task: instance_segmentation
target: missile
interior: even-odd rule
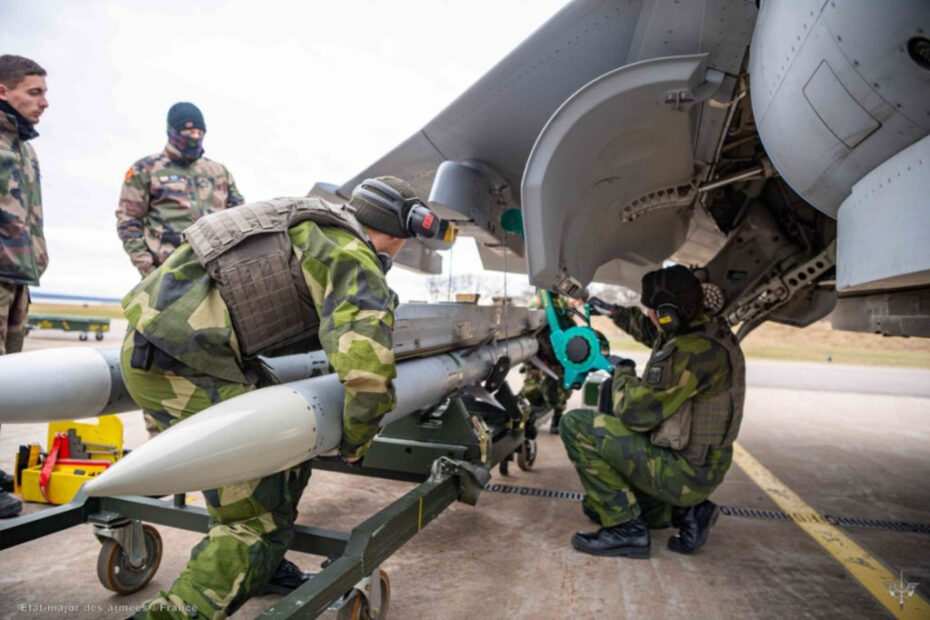
[[[87,496],[140,495],[163,495],[215,488],[272,474],[339,447],[342,434],[342,415],[345,392],[336,374],[322,376],[254,390],[208,408],[176,424],[131,452],[84,486]],[[502,356],[508,356],[512,364],[520,363],[537,353],[538,343],[534,336],[524,336],[471,349],[440,354],[398,363],[395,381],[397,406],[380,420],[381,427],[401,417],[437,404],[458,390],[482,381]]]
[[[91,348],[69,347],[12,354],[0,357],[0,423],[30,423],[93,417],[139,409],[126,391],[119,367],[120,347]],[[410,359],[476,345],[490,338],[505,339],[539,330],[546,319],[541,312],[515,307],[412,303],[400,305],[395,316],[394,349],[396,360]],[[330,371],[325,352],[318,350],[309,353],[261,359],[267,370],[281,384],[313,377]]]
[[[125,387],[119,365],[120,347],[88,348],[84,346],[41,350],[0,356],[0,423],[28,423],[96,417],[100,415],[126,412],[138,409]],[[310,377],[328,372],[328,361],[324,351],[318,350],[309,353],[262,359],[271,374],[282,383]]]

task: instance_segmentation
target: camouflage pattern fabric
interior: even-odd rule
[[[629,307],[617,306],[611,314],[611,319],[615,325],[639,342],[650,348],[654,346],[660,335],[659,331],[647,316],[637,307]]]
[[[556,380],[544,373],[537,367],[527,364],[524,368],[524,383],[519,394],[528,400],[532,406],[551,408],[557,416],[564,412],[571,390],[565,390],[560,380]]]
[[[363,456],[378,428],[378,419],[394,407],[393,379],[396,373],[391,332],[397,299],[387,285],[379,260],[372,250],[350,233],[336,227],[321,227],[309,221],[290,228],[289,233],[313,302],[321,319],[319,337],[323,349],[346,391],[343,418],[342,454],[347,457]],[[192,369],[221,380],[242,384],[255,384],[256,378],[242,358],[226,306],[218,291],[188,245],[184,243],[168,260],[124,297],[122,305],[130,327],[140,332],[156,347]],[[280,354],[301,352],[281,350]]]
[[[39,164],[33,147],[20,137],[16,116],[0,111],[0,280],[20,284],[38,285],[40,277],[47,267],[48,257],[44,236]]]
[[[19,285],[0,280],[0,355],[22,351],[25,335],[25,329],[29,303],[28,287],[24,285]]]
[[[613,321],[640,342],[654,349],[640,379],[632,368],[621,366],[615,370],[612,383],[612,416],[588,410],[575,410],[563,416],[560,428],[563,441],[587,492],[586,506],[601,515],[604,526],[621,523],[640,515],[637,493],[648,495],[668,505],[687,506],[705,500],[722,480],[731,462],[732,448],[710,450],[703,465],[694,465],[677,451],[652,445],[650,432],[692,400],[710,399],[729,389],[730,365],[726,349],[700,333],[710,319],[704,314],[691,322],[683,333],[672,337],[658,331],[645,314],[635,308],[621,308],[613,314]]]
[[[584,506],[599,515],[604,528],[620,524],[642,515],[650,527],[663,527],[668,524],[671,506],[690,506],[705,500],[722,481],[731,463],[732,449],[713,451],[706,465],[699,468],[674,451],[652,445],[648,435],[634,431],[618,418],[588,409],[575,409],[565,414],[560,421],[560,434],[570,459],[575,466],[586,493]]]
[[[231,174],[222,164],[202,157],[193,161],[185,160],[173,146],[168,145],[163,152],[143,158],[133,164],[126,173],[116,214],[118,234],[133,264],[144,277],[152,268],[162,264],[181,243],[181,233],[199,218],[213,212],[240,205],[245,202],[238,190]]]
[[[308,462],[263,478],[203,492],[212,523],[208,535],[193,549],[187,566],[168,591],[161,591],[156,598],[145,603],[135,618],[224,618],[233,613],[268,581],[293,540],[297,505],[312,472]],[[121,369],[129,392],[139,405],[152,412],[165,426],[195,414],[209,406],[252,390],[253,386],[222,380],[191,368],[165,354],[155,353],[149,370],[135,369],[130,363],[134,350],[134,332],[129,330],[121,354]]]

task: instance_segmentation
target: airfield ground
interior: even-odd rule
[[[653,532],[653,556],[648,560],[599,558],[578,554],[568,545],[571,532],[591,528],[577,502],[484,492],[475,508],[456,503],[384,563],[393,588],[389,618],[462,620],[507,618],[746,617],[930,617],[930,370],[840,366],[834,354],[834,363],[799,363],[751,358],[746,411],[735,464],[712,499],[734,510],[720,518],[705,549],[691,558],[670,553],[664,546],[672,530]],[[199,535],[158,526],[166,546],[162,564],[152,583],[143,592],[119,598],[98,584],[94,569],[99,547],[87,524],[0,552],[0,618],[122,618],[159,589],[167,588],[182,568]],[[409,484],[316,471],[302,501],[299,522],[346,531],[412,488]],[[581,486],[557,436],[540,433],[538,461],[529,473],[512,466],[509,478],[495,471],[492,483],[580,492]],[[0,435],[0,466],[8,470],[18,444],[45,440],[45,426],[5,424]],[[75,336],[49,332],[30,335],[28,349],[81,345]],[[900,606],[882,583],[887,575],[918,583],[917,593]],[[127,446],[138,446],[146,437],[139,413],[122,414]],[[252,618],[271,605],[278,597],[268,596],[251,600],[235,617]],[[306,570],[316,570],[322,558],[292,552],[289,557]],[[860,520],[858,526],[815,523],[813,514]],[[897,531],[887,521],[923,525],[922,531]],[[116,321],[104,344],[116,344],[123,327]],[[778,511],[793,512],[801,521],[770,518]],[[927,356],[926,341],[918,341],[917,359]],[[797,390],[797,386],[824,386],[837,391]],[[784,346],[788,336],[775,334],[773,345]],[[619,342],[642,362],[644,353]],[[821,346],[810,336],[798,344]],[[847,349],[869,350],[858,341]],[[44,509],[28,503],[26,513]]]

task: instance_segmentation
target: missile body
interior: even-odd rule
[[[120,369],[120,347],[91,348],[85,347],[66,347],[0,356],[0,423],[29,423],[86,418],[135,410],[139,408],[133,401],[125,387]],[[328,372],[328,360],[322,350],[302,354],[263,359],[270,372],[281,382],[288,382]]]
[[[0,356],[0,423],[30,423],[93,417],[139,409],[125,389],[119,366],[120,347],[93,348],[69,347]],[[517,307],[479,306],[472,304],[430,304],[415,303],[400,305],[395,316],[394,348],[396,360],[410,359],[478,344],[491,336],[501,340],[536,331],[544,325],[545,318],[542,312]],[[282,384],[328,373],[328,361],[324,352],[319,350],[303,354],[262,359],[269,372]]]
[[[215,405],[169,428],[130,453],[83,487],[89,496],[138,495],[162,495],[214,488],[272,474],[338,447],[341,439],[344,390],[335,374],[322,376],[256,390]],[[508,355],[514,365],[536,354],[538,343],[534,336],[523,336],[470,351],[458,351],[398,363],[395,381],[397,406],[379,422],[383,426],[398,418],[437,404],[457,390],[481,381],[501,356]]]

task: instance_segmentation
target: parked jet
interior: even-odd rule
[[[744,335],[767,319],[801,327],[832,313],[834,328],[910,336],[930,336],[930,30],[930,2],[906,0],[890,4],[876,0],[805,0],[749,2],[742,0],[576,0],[566,6],[418,132],[343,185],[316,184],[311,193],[345,199],[361,179],[389,172],[410,180],[440,214],[476,241],[485,268],[525,272],[536,286],[583,299],[591,281],[637,287],[642,274],[670,261],[694,266],[704,280],[721,288],[726,301],[721,313]],[[400,262],[430,274],[440,271],[442,241],[410,244]]]

